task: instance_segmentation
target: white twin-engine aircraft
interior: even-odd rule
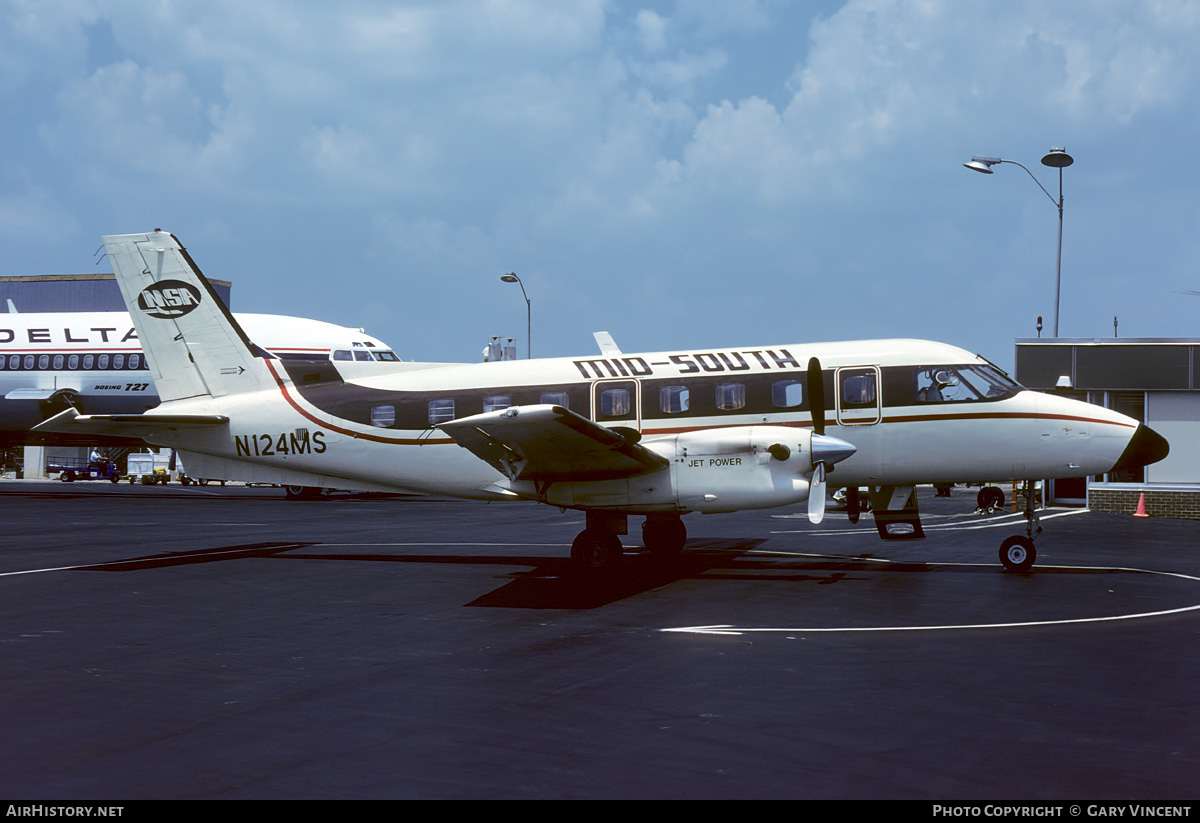
[[[1167,455],[1167,441],[1138,421],[1101,407],[1025,390],[987,361],[952,346],[916,340],[868,341],[626,355],[607,339],[600,356],[457,365],[397,364],[387,375],[349,380],[331,365],[280,361],[252,343],[213,293],[186,251],[171,233],[157,232],[103,238],[163,403],[141,415],[82,415],[70,408],[37,427],[41,430],[120,434],[179,449],[193,474],[294,485],[422,492],[485,500],[531,500],[586,512],[586,527],[573,542],[572,558],[592,572],[610,571],[619,565],[629,515],[644,515],[643,544],[652,553],[670,555],[683,549],[687,534],[680,515],[766,508],[807,502],[811,521],[822,520],[827,474],[836,468],[837,486],[847,486],[850,518],[858,520],[858,487],[868,487],[878,531],[884,539],[922,536],[913,485],[993,479],[1075,477],[1146,465]],[[1027,534],[1010,537],[999,552],[1006,568],[1026,571],[1034,561],[1032,507]]]

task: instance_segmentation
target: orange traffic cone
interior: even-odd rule
[[[1145,507],[1145,498],[1144,493],[1140,494],[1136,512],[1135,511],[1134,516],[1143,518],[1148,517]]]

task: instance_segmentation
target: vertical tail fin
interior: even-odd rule
[[[198,396],[218,397],[268,387],[270,379],[261,359],[271,356],[252,344],[177,239],[170,233],[157,230],[153,233],[104,236],[103,241],[162,401]]]

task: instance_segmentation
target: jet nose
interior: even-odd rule
[[[1127,445],[1117,462],[1110,471],[1131,471],[1161,460],[1169,454],[1169,442],[1152,429],[1144,424],[1139,424],[1133,436]]]
[[[855,446],[839,438],[827,435],[813,434],[811,440],[812,459],[814,463],[823,462],[827,465],[833,465],[853,455],[857,450]]]

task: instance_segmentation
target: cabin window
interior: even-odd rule
[[[719,410],[726,411],[738,410],[745,406],[745,385],[740,383],[727,383],[716,386],[716,405]]]
[[[8,361],[6,357],[0,355],[0,369],[4,369]]]
[[[19,355],[12,355],[9,359],[9,369],[18,369],[20,365],[20,359],[21,359]]]
[[[484,412],[489,412],[502,410],[507,408],[512,405],[510,396],[496,395],[494,396],[485,396],[483,400],[483,408]]]
[[[70,355],[68,359],[67,365],[68,369],[74,370],[78,368],[79,364],[79,355]]]
[[[676,414],[688,411],[690,404],[690,396],[689,389],[685,386],[665,386],[660,389],[660,410],[669,414]]]
[[[122,369],[124,366],[125,357],[122,353],[114,356],[113,361],[113,369]]]
[[[23,366],[26,369],[33,369],[35,362],[35,357],[32,355],[26,355],[24,359]]]
[[[803,402],[803,384],[799,381],[789,379],[777,381],[772,384],[772,404],[779,408],[792,408],[800,406]]]
[[[98,357],[97,364],[97,369],[107,369],[109,366],[109,362],[110,358],[108,354],[103,354]]]
[[[630,393],[627,389],[619,388],[605,390],[601,394],[601,415],[608,417],[619,417],[628,416],[631,412],[632,407]]]
[[[334,350],[332,359],[335,361],[353,361],[353,354],[348,350]]]
[[[47,369],[49,366],[50,359],[48,354],[43,354],[38,357],[38,369]]]
[[[129,358],[129,369],[139,369],[141,366],[141,355],[137,354],[131,354]]]
[[[94,356],[89,354],[84,356],[83,361],[83,367],[85,370],[89,370],[93,368],[94,360]]]
[[[549,392],[541,395],[540,402],[543,404],[556,405],[566,409],[569,408],[569,395],[565,392]]]
[[[394,426],[396,417],[394,405],[381,405],[372,407],[370,418],[372,426],[383,428]]]
[[[453,420],[455,415],[455,401],[452,399],[436,399],[429,401],[428,407],[428,419],[430,424],[434,425]]]
[[[53,368],[56,370],[61,370],[64,365],[64,355],[59,354],[54,356],[53,363]]]
[[[875,373],[873,369],[866,369],[844,372],[842,387],[842,394],[843,406],[847,408],[860,408],[874,405],[876,400],[876,392]]]

